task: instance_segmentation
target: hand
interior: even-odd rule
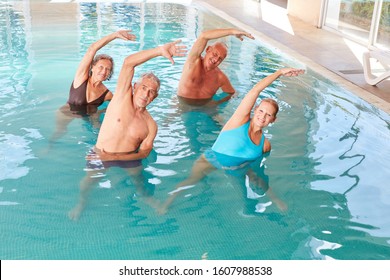
[[[121,38],[119,39],[134,41],[136,40],[136,36],[135,35],[130,33],[132,31],[130,30],[119,30],[115,32],[116,39],[117,38]]]
[[[288,77],[291,77],[300,75],[305,73],[305,70],[301,69],[289,68],[282,68],[284,69],[280,69],[281,73],[281,75]]]
[[[85,157],[87,161],[88,160],[94,160],[109,161],[116,160],[115,155],[105,152],[103,148],[101,151],[96,151],[96,153],[90,154],[89,154]]]
[[[181,46],[176,45],[182,41],[180,40],[176,40],[176,41],[169,43],[166,44],[161,46],[161,55],[165,57],[170,60],[173,65],[174,63],[173,56],[185,56],[187,51],[186,46],[180,45]]]
[[[254,39],[254,37],[249,33],[243,31],[237,30],[238,31],[234,34],[236,37],[237,38],[241,41],[243,41],[243,36],[245,36],[251,39]]]

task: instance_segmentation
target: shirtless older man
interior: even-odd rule
[[[134,85],[134,90],[132,84],[135,67],[157,56],[164,56],[174,63],[173,56],[185,56],[185,50],[183,46],[177,46],[180,40],[155,48],[138,52],[127,57],[124,62],[122,69],[119,75],[116,91],[109,105],[100,130],[95,148],[95,150],[102,160],[136,160],[146,158],[149,154],[153,146],[153,142],[157,132],[157,125],[146,109],[146,107],[157,97],[160,83],[157,77],[151,73],[144,74]]]
[[[183,68],[183,72],[179,84],[177,94],[180,100],[193,105],[203,105],[210,102],[212,98],[220,88],[229,95],[221,100],[219,103],[229,100],[235,92],[235,91],[228,78],[218,67],[222,61],[226,58],[228,50],[226,45],[221,42],[217,42],[212,45],[206,46],[209,40],[217,39],[231,35],[236,37],[242,41],[244,36],[254,39],[252,35],[246,32],[232,28],[227,29],[215,29],[202,32],[194,44],[189,53]],[[204,56],[201,54],[206,51]]]
[[[166,57],[174,64],[173,56],[184,56],[186,52],[185,47],[176,45],[180,42],[180,40],[154,48],[138,52],[127,57],[124,61],[118,80],[116,91],[107,109],[98,137],[97,142],[93,150],[87,157],[88,161],[86,170],[89,172],[80,183],[80,198],[78,204],[68,213],[71,219],[77,220],[85,207],[88,194],[93,185],[99,182],[99,176],[96,176],[104,170],[114,166],[126,169],[132,180],[138,194],[145,197],[147,203],[152,204],[151,194],[150,190],[145,189],[142,173],[142,169],[141,160],[147,157],[152,150],[155,137],[157,133],[157,124],[149,113],[146,108],[157,96],[160,85],[159,79],[152,73],[145,73],[133,86],[132,83],[135,67],[153,58],[160,56]]]

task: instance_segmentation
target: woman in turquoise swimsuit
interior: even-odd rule
[[[180,183],[176,186],[176,190],[170,193],[171,195],[160,209],[160,213],[165,213],[172,202],[181,191],[194,185],[211,172],[217,169],[223,169],[230,172],[244,170],[249,178],[255,178],[254,171],[243,169],[245,166],[258,159],[271,150],[271,145],[269,140],[264,137],[263,129],[276,120],[276,116],[279,110],[278,105],[274,100],[269,98],[263,99],[259,105],[254,110],[253,118],[251,112],[255,105],[257,99],[262,91],[274,81],[281,76],[293,77],[304,73],[304,70],[291,68],[285,68],[279,70],[260,81],[247,93],[234,113],[224,126],[217,139],[211,149],[205,152],[195,163],[192,169],[190,177]],[[276,203],[282,209],[286,206],[277,200]],[[276,198],[268,193],[272,201]],[[264,185],[264,181],[259,184]]]

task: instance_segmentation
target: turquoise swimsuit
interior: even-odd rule
[[[215,167],[221,169],[229,169],[240,168],[246,163],[254,161],[263,156],[263,147],[265,138],[263,134],[259,145],[254,144],[250,138],[248,133],[250,121],[234,129],[221,132],[211,149],[205,152],[206,159]]]

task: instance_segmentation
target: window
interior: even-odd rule
[[[326,0],[325,19],[324,26],[334,29],[342,33],[347,37],[367,45],[369,47],[373,46],[378,48],[390,50],[390,0]]]

